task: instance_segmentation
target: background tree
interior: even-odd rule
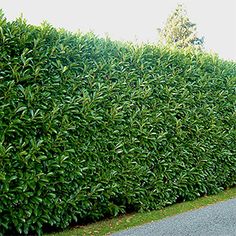
[[[168,18],[166,23],[163,29],[159,31],[159,42],[163,44],[172,45],[176,46],[180,48],[185,48],[190,46],[195,48],[202,49],[203,48],[204,38],[198,38],[197,33],[196,24],[192,23],[187,15],[186,11],[183,7],[183,5],[179,4],[175,10],[173,12]]]

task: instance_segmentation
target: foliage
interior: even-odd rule
[[[21,18],[9,23],[2,17],[0,21],[0,225],[0,231],[4,234],[16,234],[41,233],[44,228],[50,226],[64,228],[74,221],[82,222],[95,220],[129,211],[139,211],[157,209],[175,202],[194,199],[205,194],[213,194],[236,183],[235,103],[236,65],[232,62],[227,62],[199,51],[177,50],[146,45],[138,47],[98,38],[92,34],[74,34],[61,30],[57,30],[45,23],[39,27],[29,25]]]
[[[160,32],[160,42],[169,45],[173,45],[178,47],[179,48],[185,48],[190,46],[198,49],[202,49],[203,45],[203,37],[201,38],[197,37],[196,24],[192,23],[187,15],[186,11],[181,4],[179,4],[172,14],[168,17],[167,21],[164,27]]]

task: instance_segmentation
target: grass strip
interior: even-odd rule
[[[205,196],[193,201],[189,201],[181,203],[174,204],[170,206],[164,208],[160,210],[153,211],[141,213],[134,213],[121,216],[115,218],[102,221],[82,226],[78,226],[73,228],[69,230],[66,230],[62,232],[52,234],[48,234],[48,236],[72,236],[76,235],[81,236],[106,236],[118,231],[125,230],[131,227],[137,226],[154,221],[156,221],[179,214],[184,212],[198,209],[213,204],[231,199],[236,197],[236,187],[229,189],[224,191],[216,195]]]

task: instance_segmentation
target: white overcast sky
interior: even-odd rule
[[[174,10],[178,3],[183,3],[187,11],[191,21],[197,24],[199,36],[205,36],[205,47],[209,50],[217,52],[222,58],[236,60],[236,0],[65,0],[0,0],[0,6],[9,20],[13,20],[22,13],[29,23],[38,25],[45,20],[57,27],[62,27],[72,31],[79,31],[86,32],[92,30],[97,34],[103,36],[107,34],[114,39],[129,41],[146,42],[157,42],[157,28],[161,28],[164,24],[169,14]]]

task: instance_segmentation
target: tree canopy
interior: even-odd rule
[[[198,38],[197,33],[196,24],[191,22],[188,16],[186,11],[183,6],[184,5],[179,4],[177,7],[168,18],[164,27],[161,31],[160,29],[160,35],[159,42],[163,44],[176,46],[180,48],[185,48],[190,46],[193,47],[201,49],[203,48],[204,37]]]

